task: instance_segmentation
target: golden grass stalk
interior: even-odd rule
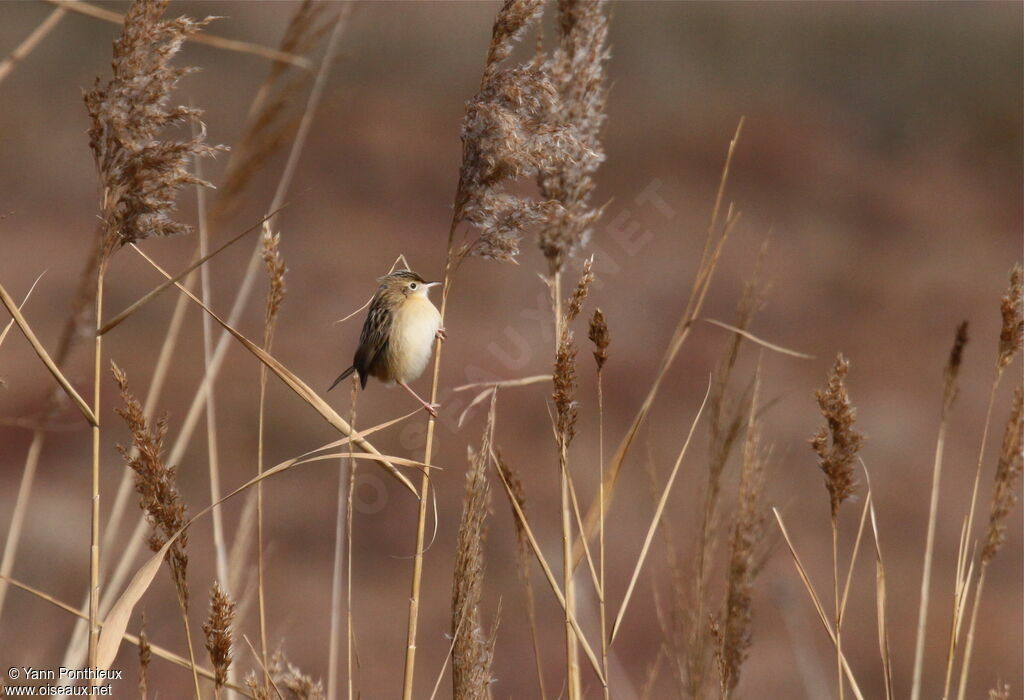
[[[891,700],[894,696],[892,673],[892,667],[887,616],[887,598],[885,569],[879,539],[876,513],[874,506],[870,481],[870,477],[865,467],[865,477],[867,484],[867,493],[866,500],[869,506],[875,554],[876,570],[876,613],[878,633],[879,650],[883,668],[883,675],[887,700]]]
[[[649,551],[656,529],[661,520],[673,485],[680,467],[710,394],[711,382],[709,384],[701,405],[691,424],[687,437],[682,446],[668,478],[663,488],[653,516],[642,545],[637,562],[633,569],[627,589],[617,614],[609,636],[609,645],[613,644],[621,625],[640,573]]]
[[[1018,262],[1011,270],[1008,287],[1000,302],[1000,310],[1002,321],[992,384],[990,391],[981,441],[966,528],[968,539],[972,532],[983,461],[996,393],[1004,373],[1024,341],[1024,272]],[[983,584],[980,579],[975,591],[973,608],[967,634],[958,691],[958,700],[963,700],[973,647],[977,608]],[[947,665],[947,691],[956,648],[956,636],[951,638],[951,650]],[[958,576],[962,574],[967,556],[965,540],[958,557]],[[956,601],[956,605],[963,605],[962,601]]]
[[[603,386],[603,367],[608,358],[608,348],[610,344],[610,335],[606,320],[600,308],[596,308],[589,324],[588,337],[594,346],[593,353],[596,365],[598,400],[598,501],[599,505],[598,534],[599,550],[598,554],[599,566],[599,612],[602,653],[602,668],[609,683],[605,685],[604,692],[606,700],[610,697],[610,680],[608,672],[608,653],[605,574],[604,482],[602,478],[604,467],[604,409]]]
[[[19,306],[9,294],[5,288],[0,283],[0,300],[11,315],[14,322],[30,344],[35,352],[62,389],[72,401],[82,414],[90,425],[96,426],[98,422],[95,409],[91,408],[74,388],[60,370],[55,362],[42,344],[21,312]]]
[[[286,268],[280,254],[280,234],[271,234],[270,228],[264,228],[262,243],[262,257],[267,272],[269,284],[264,317],[263,349],[270,354],[279,310],[285,294],[285,284],[284,277]],[[264,513],[263,486],[261,482],[257,485],[256,508],[257,536],[257,593],[261,666],[265,669],[265,681],[269,686],[268,655],[266,625],[264,568],[264,538],[263,519]],[[262,474],[264,465],[264,456],[265,404],[267,383],[267,366],[260,365],[260,389],[258,419],[257,474]]]
[[[766,516],[763,501],[766,462],[769,454],[762,444],[762,429],[759,417],[759,402],[761,373],[760,364],[755,376],[748,417],[740,475],[737,508],[731,528],[727,587],[721,625],[719,652],[720,690],[721,698],[728,698],[739,682],[741,668],[747,657],[752,641],[752,589],[759,567],[757,556],[764,539]]]
[[[206,647],[215,673],[215,697],[220,698],[220,689],[227,683],[228,671],[233,659],[233,639],[232,626],[236,612],[236,604],[216,581],[211,591],[209,616],[203,626]]]
[[[495,415],[496,397],[493,393],[487,422],[479,450],[469,450],[470,467],[467,473],[462,515],[459,527],[455,559],[452,594],[451,627],[453,636],[452,665],[453,697],[459,700],[483,700],[489,697],[494,646],[494,629],[489,635],[484,631],[480,614],[485,566],[484,559],[490,492],[486,471],[492,446]]]
[[[789,550],[802,583],[810,598],[820,621],[833,644],[838,646],[838,641],[827,614],[811,581],[797,553],[787,530],[778,509],[773,507],[772,511]],[[864,696],[844,654],[840,653],[840,665],[855,696],[859,700],[864,700]]]
[[[146,620],[145,613],[141,614],[140,631],[138,638],[139,675],[138,688],[142,700],[146,700],[148,688],[148,669],[152,655],[152,649],[149,643],[146,633]]]
[[[614,498],[617,481],[626,456],[647,416],[661,387],[663,381],[700,314],[724,245],[739,219],[739,214],[728,208],[723,226],[719,227],[719,217],[732,160],[744,124],[742,118],[729,146],[707,233],[704,249],[686,306],[661,361],[657,374],[645,398],[605,470],[603,478],[603,506],[595,503],[590,506],[584,520],[585,530],[581,537],[592,538],[597,530],[600,512],[603,507],[606,513]],[[575,542],[573,549],[573,567],[577,566],[585,553],[581,542]]]
[[[1018,499],[1015,489],[1022,470],[1024,435],[1024,391],[1019,386],[1015,391],[1013,402],[1004,434],[996,471],[989,518],[989,525],[980,559],[980,570],[972,603],[972,609],[958,691],[959,699],[965,696],[972,654],[977,615],[989,565],[997,554],[1005,539],[1005,520]]]
[[[919,700],[923,670],[927,622],[935,533],[938,514],[938,500],[945,438],[952,406],[958,390],[958,377],[963,355],[964,348],[967,342],[967,323],[963,322],[958,327],[950,356],[945,368],[941,417],[935,452],[929,514],[921,588],[911,692],[911,700]]]
[[[187,539],[187,534],[175,535],[184,530],[186,509],[176,484],[176,466],[166,464],[163,454],[163,443],[168,427],[166,418],[159,419],[154,428],[143,413],[141,404],[129,391],[126,374],[112,362],[111,371],[120,392],[124,406],[115,410],[125,421],[132,435],[132,450],[120,445],[118,449],[128,466],[136,475],[135,485],[140,497],[140,503],[153,530],[148,539],[148,544],[153,551],[162,551],[165,542],[172,542],[166,553],[166,558],[181,610],[191,662],[196,665],[188,617],[189,604]],[[193,672],[196,697],[200,697],[198,676]],[[96,613],[90,610],[90,617]]]
[[[544,681],[543,665],[536,620],[536,610],[535,597],[531,579],[530,554],[530,547],[523,525],[515,515],[515,507],[512,511],[517,538],[516,557],[517,572],[525,590],[527,606],[527,617],[530,629],[537,677],[539,694],[542,700],[546,700],[547,696]],[[524,487],[517,471],[504,460],[500,451],[495,447],[495,464],[505,482],[509,484],[509,495],[516,503],[520,511],[525,513],[526,503]]]
[[[328,674],[327,697],[332,699],[338,697],[338,659],[341,645],[342,591],[344,587],[346,599],[344,605],[346,621],[346,678],[350,700],[354,694],[352,659],[354,643],[354,634],[352,600],[352,550],[353,504],[356,462],[350,458],[347,463],[348,467],[346,475],[345,460],[339,461],[334,556],[331,591],[330,639],[328,653]],[[350,424],[355,426],[358,379],[354,375],[351,384],[351,397]]]
[[[819,467],[825,475],[825,482],[830,498],[836,655],[836,668],[839,700],[844,697],[841,633],[843,616],[840,595],[838,560],[838,515],[841,504],[853,494],[856,485],[853,476],[853,466],[863,442],[863,435],[853,427],[856,419],[856,412],[850,402],[844,379],[849,369],[849,361],[839,354],[829,375],[827,389],[816,392],[817,403],[827,423],[811,439],[812,448],[818,456]]]
[[[195,515],[177,531],[167,538],[160,550],[148,559],[136,573],[112,606],[102,625],[103,629],[97,647],[97,668],[108,668],[115,658],[129,621],[132,611],[150,586],[164,558],[190,525],[229,499],[253,487],[264,480],[299,465],[347,457],[375,461],[383,459],[392,464],[413,467],[424,470],[435,468],[416,461],[388,455],[349,452],[317,454],[325,450],[351,443],[359,444],[368,435],[401,422],[412,416],[413,412],[365,430],[358,436],[348,436],[283,462],[253,478],[224,496],[221,500],[206,507]]]

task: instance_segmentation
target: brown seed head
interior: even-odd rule
[[[266,318],[268,325],[276,316],[284,297],[286,289],[284,277],[287,270],[280,252],[280,233],[272,234],[266,226],[263,233],[261,253],[269,279],[269,289],[266,310]]]
[[[845,383],[845,378],[849,369],[849,361],[839,354],[829,375],[827,389],[816,392],[817,403],[827,422],[811,440],[812,447],[819,457],[819,466],[826,476],[826,486],[829,491],[832,517],[836,517],[840,506],[853,492],[856,485],[853,475],[853,465],[864,439],[863,435],[854,428],[856,413],[850,402]]]
[[[1024,428],[1024,393],[1019,386],[1015,392],[1010,415],[1005,429],[996,471],[995,482],[990,511],[989,527],[981,558],[983,564],[987,564],[995,557],[1005,540],[1006,518],[1017,501],[1016,484],[1022,470],[1022,432]]]
[[[999,344],[998,366],[1001,370],[1010,364],[1016,352],[1021,349],[1024,338],[1024,302],[1022,302],[1022,270],[1021,265],[1017,263],[1011,271],[1010,282],[1006,293],[1001,299],[1001,309],[1002,323]]]
[[[569,301],[567,315],[567,322],[571,322],[577,317],[588,294],[590,285],[594,281],[594,276],[592,272],[593,256],[584,261],[583,272],[579,281]]]
[[[578,415],[578,405],[575,399],[576,383],[576,357],[577,351],[572,332],[564,323],[556,355],[553,377],[554,391],[552,396],[556,409],[556,429],[560,440],[567,447],[575,436],[575,428]]]
[[[215,684],[218,689],[226,683],[228,670],[232,661],[232,632],[231,628],[236,612],[236,604],[221,587],[219,582],[215,582],[211,591],[209,616],[203,627],[206,645],[215,673]]]
[[[186,525],[186,507],[176,486],[176,467],[164,464],[163,444],[168,428],[167,418],[158,419],[155,428],[151,427],[139,402],[129,390],[126,373],[112,362],[111,372],[118,386],[124,406],[115,410],[125,421],[132,435],[132,449],[117,444],[118,451],[135,474],[135,487],[140,496],[140,505],[153,529],[148,538],[148,544],[153,551],[159,551],[168,539]],[[167,553],[167,560],[182,603],[187,609],[188,589],[186,576],[188,561],[186,550],[188,535],[187,530],[177,538]]]
[[[598,308],[596,308],[590,322],[589,331],[589,337],[595,348],[593,352],[595,360],[597,364],[598,371],[601,371],[607,359],[608,355],[607,349],[610,343],[610,335],[603,312]]]
[[[195,69],[170,67],[170,62],[188,36],[199,31],[210,19],[198,21],[185,17],[169,20],[161,20],[169,0],[134,0],[125,14],[123,29],[113,48],[113,77],[103,85],[98,78],[93,89],[85,94],[84,99],[91,119],[90,142],[103,190],[102,203],[105,255],[122,245],[150,237],[187,232],[189,227],[170,218],[178,190],[185,185],[210,185],[190,173],[188,167],[194,157],[211,156],[223,148],[204,144],[205,131],[188,141],[160,140],[160,136],[167,127],[199,118],[201,110],[180,106],[168,106],[169,97],[179,79]]]

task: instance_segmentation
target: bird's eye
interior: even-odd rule
[[[414,290],[417,289],[417,285],[418,286],[416,282],[412,282],[409,286],[410,290]]]

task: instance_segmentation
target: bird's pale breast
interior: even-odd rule
[[[393,381],[410,382],[419,377],[425,369],[431,356],[437,331],[440,327],[440,313],[427,297],[410,296],[396,312],[389,340],[389,363]]]

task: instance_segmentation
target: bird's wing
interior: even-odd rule
[[[359,345],[353,363],[360,376],[361,382],[364,387],[374,365],[383,358],[386,352],[392,323],[392,315],[391,310],[387,305],[382,294],[379,293],[372,303],[363,326]]]

